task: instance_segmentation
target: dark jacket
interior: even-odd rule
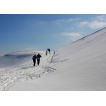
[[[50,52],[50,49],[47,50]]]
[[[37,56],[34,55],[32,58],[33,59],[37,59]]]
[[[42,57],[39,53],[37,56],[37,59],[41,59],[39,58]]]

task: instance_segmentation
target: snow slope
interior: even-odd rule
[[[41,52],[42,56],[40,66],[32,67],[32,61],[30,58],[27,62],[20,65],[14,68],[8,68],[8,70],[0,71],[0,90],[21,91],[70,91],[105,91],[106,89],[106,64],[105,66],[106,60],[106,28],[105,28],[101,30],[81,39],[77,41],[54,51],[50,51],[52,52],[46,56],[45,52]]]
[[[42,51],[38,52],[40,51],[37,51],[33,52],[13,52],[0,57],[0,90],[5,90],[10,88],[8,87],[14,84],[18,81],[22,81],[29,78],[26,77],[30,76],[29,74],[33,73],[33,71],[29,71],[32,73],[27,72],[32,68],[33,65],[32,60],[32,56],[35,54],[41,53],[42,56],[43,52]]]

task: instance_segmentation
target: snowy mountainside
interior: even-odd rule
[[[60,74],[64,76],[66,75],[66,79],[65,83],[67,80],[70,81],[70,87],[68,87],[68,90],[106,90],[106,83],[105,85],[106,77],[106,42],[106,28],[105,28],[101,30],[84,38],[84,39],[79,40],[55,51],[56,52],[56,56],[53,57],[54,61],[60,62],[62,63],[58,63],[60,64],[60,70],[65,74]],[[71,77],[73,78],[69,78],[69,76]],[[62,61],[64,61],[65,62],[61,62]],[[77,88],[76,86],[77,83]],[[67,60],[65,61],[63,60]],[[63,90],[65,90],[64,88]]]
[[[31,56],[26,56],[28,60],[23,62],[23,64],[21,64],[14,68],[9,68],[3,71],[0,71],[0,90],[4,90],[17,91],[17,90],[24,91],[70,91],[96,91],[94,90],[102,91],[106,90],[106,64],[105,66],[106,60],[106,28],[103,29],[96,32],[77,41],[63,47],[54,51],[51,51],[46,57],[45,51],[41,52],[42,56],[40,66],[32,67],[33,63],[30,57]]]
[[[46,67],[44,71],[53,69],[55,71],[52,73],[50,73],[35,80],[24,82],[20,82],[18,83],[9,90],[35,90],[40,91],[44,90],[46,91],[50,90],[55,91],[67,91],[65,90],[74,91],[93,91],[97,90],[101,91],[106,90],[106,64],[105,66],[106,60],[106,28],[104,28],[94,33],[79,40],[75,42],[65,46],[59,49],[55,50],[54,55],[51,56],[53,57],[43,58],[44,63],[43,61],[42,65],[43,65]],[[51,60],[47,65],[47,59]],[[44,64],[45,62],[45,66]]]
[[[106,48],[106,28],[102,30],[101,30],[96,33],[90,35],[86,37],[75,42],[63,47],[64,48],[61,48],[55,51],[59,54],[58,56],[60,57],[57,57],[61,59],[64,58],[69,59],[75,61],[77,61],[77,59],[80,63],[79,59],[80,60],[86,61],[88,59],[90,60],[91,59],[95,60],[93,59],[97,58],[95,59],[100,58],[102,59],[101,56],[105,55],[104,56],[103,58],[105,59],[106,57],[105,58]]]
[[[37,51],[33,52],[18,52],[10,53],[4,56],[2,57],[6,57],[6,56],[10,59],[8,60],[11,64],[8,65],[12,65],[10,66],[7,65],[9,64],[7,63],[4,64],[8,64],[3,68],[0,67],[0,90],[2,91],[9,90],[12,86],[18,82],[29,80],[33,80],[40,77],[45,74],[50,72],[54,70],[53,68],[51,69],[52,68],[45,66],[50,63],[53,56],[53,52],[51,52],[51,54],[47,56],[46,55],[44,51]],[[37,54],[40,53],[42,57],[41,58],[40,66],[39,66],[36,64],[34,68],[33,63],[32,56],[35,54]],[[17,60],[14,66],[12,63],[12,59],[17,59],[19,57],[21,58]],[[7,61],[7,58],[3,59],[6,61]]]

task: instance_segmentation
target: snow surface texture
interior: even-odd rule
[[[0,73],[0,90],[20,91],[105,91],[106,89],[106,39],[106,28],[103,29],[77,41],[61,48],[54,51],[50,51],[52,52],[46,56],[45,51],[44,52],[40,52],[42,56],[40,66],[37,66],[33,67],[33,62],[32,64],[31,56],[25,57],[25,62],[23,59],[23,65],[22,63],[18,64],[18,60],[17,62],[18,66],[11,68],[3,69],[2,65],[1,68],[2,66]],[[0,63],[2,63],[1,56],[0,58]],[[26,55],[27,52],[21,54]],[[4,57],[4,61],[6,61],[5,55]],[[17,56],[16,57],[20,54],[16,52]],[[34,54],[33,51],[32,53],[28,53],[30,54]]]

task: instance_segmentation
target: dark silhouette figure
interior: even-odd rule
[[[42,57],[39,53],[37,56],[37,63],[39,66],[40,62],[40,58]]]
[[[33,66],[35,66],[37,57],[36,54],[32,57],[33,60],[33,64],[34,62]]]
[[[49,53],[50,53],[50,49],[48,48]]]

